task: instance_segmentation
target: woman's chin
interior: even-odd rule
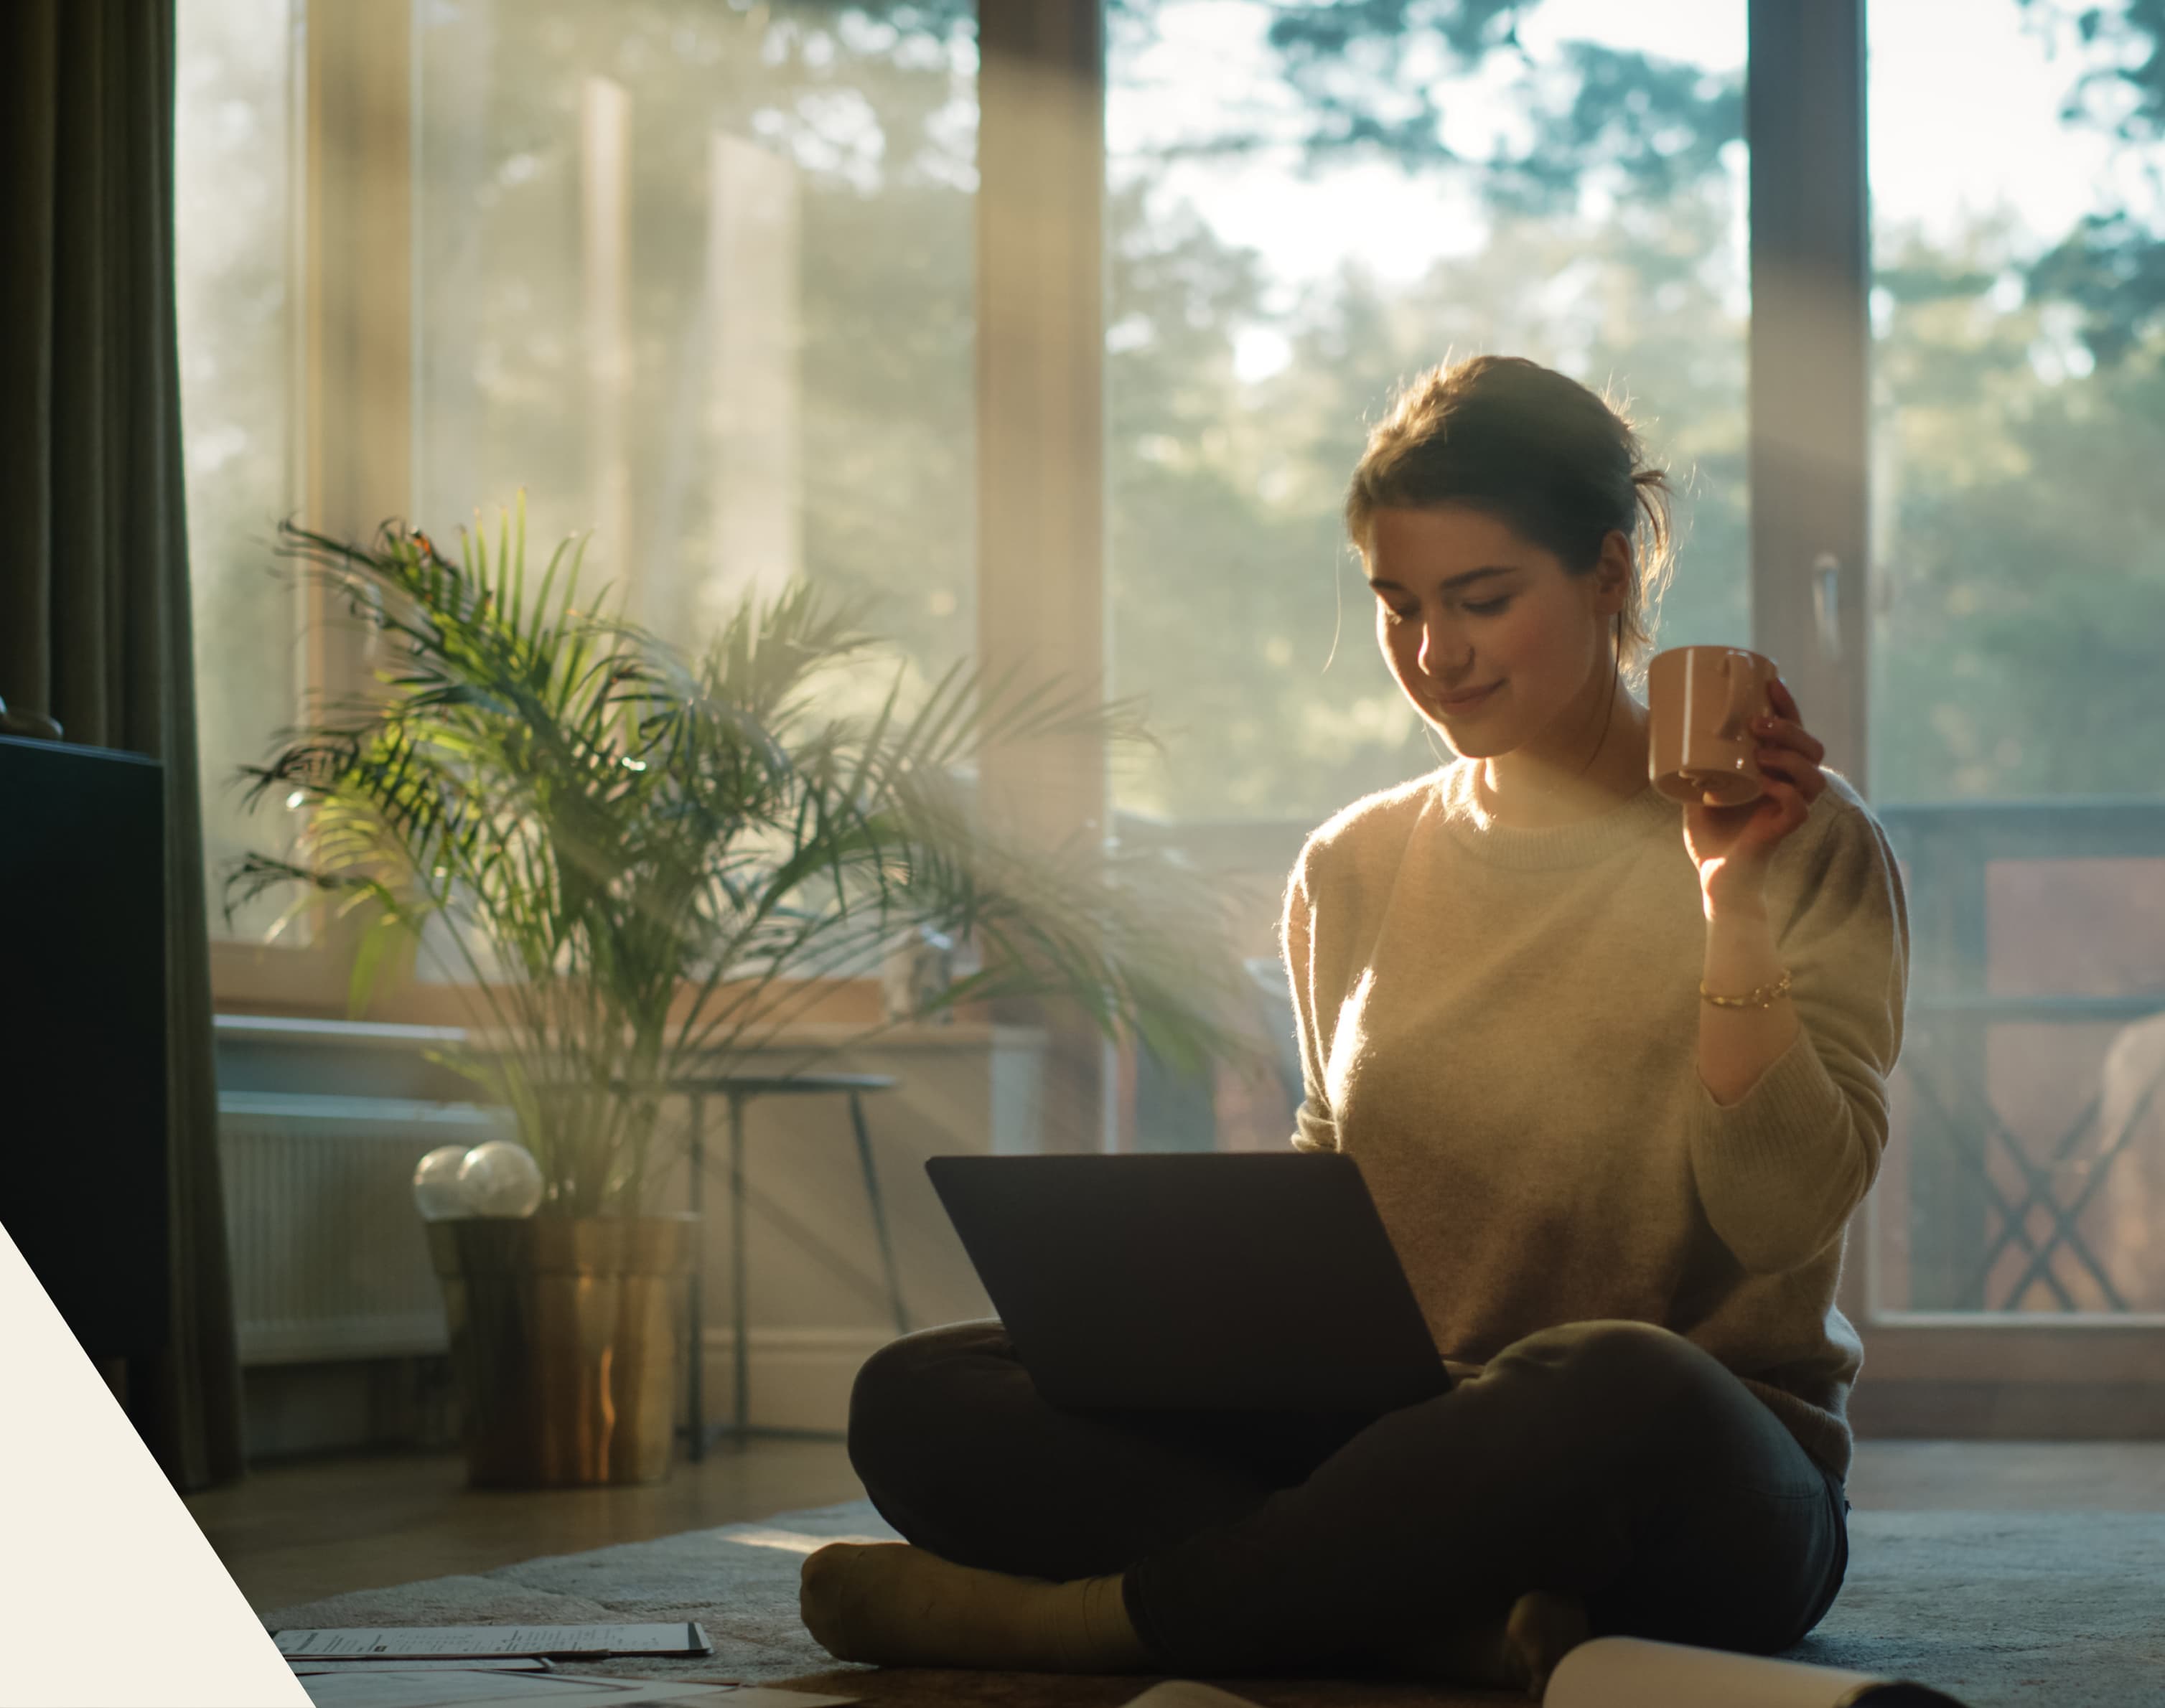
[[[1425,723],[1446,741],[1457,757],[1469,759],[1487,759],[1511,751],[1511,741],[1490,731],[1472,729],[1462,724],[1455,727],[1430,712],[1425,717]]]

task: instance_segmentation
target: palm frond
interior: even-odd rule
[[[284,551],[375,638],[372,690],[328,704],[245,775],[251,804],[272,796],[304,807],[308,828],[294,856],[250,855],[228,880],[229,907],[278,888],[352,916],[361,928],[350,991],[357,1006],[387,964],[424,945],[448,954],[478,994],[480,1029],[458,1064],[514,1111],[545,1175],[548,1209],[576,1215],[640,1206],[664,1085],[672,1076],[774,1042],[831,979],[872,971],[900,930],[925,925],[975,942],[984,962],[935,1006],[1021,996],[1066,997],[1109,1035],[1130,1033],[1168,1061],[1191,1065],[1233,1048],[1237,970],[1214,937],[1216,898],[1168,862],[1108,854],[1093,843],[1048,851],[1009,845],[979,823],[965,773],[985,744],[1148,739],[1135,702],[1100,703],[1093,689],[950,668],[908,704],[901,671],[866,716],[834,711],[825,685],[887,657],[856,608],[802,582],[741,601],[696,654],[677,651],[580,589],[581,542],[561,542],[529,579],[523,499],[487,538],[477,526],[446,556],[426,534],[388,524],[366,546],[287,525]]]

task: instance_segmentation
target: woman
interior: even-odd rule
[[[1876,1176],[1902,1022],[1909,938],[1899,876],[1880,828],[1778,684],[1757,732],[1766,793],[1746,807],[1679,806],[1648,786],[1647,711],[1625,685],[1650,653],[1651,596],[1668,545],[1664,476],[1643,465],[1630,424],[1576,381],[1528,361],[1483,357],[1423,376],[1374,430],[1350,486],[1346,522],[1377,597],[1378,639],[1401,691],[1461,756],[1439,772],[1354,803],[1309,838],[1290,880],[1283,927],[1305,1075],[1295,1146],[1354,1154],[1457,1386],[1379,1418],[1210,1426],[1064,1415],[1040,1402],[995,1322],[910,1335],[867,1363],[852,1399],[851,1455],[876,1506],[914,1545],[830,1546],[806,1563],[805,1622],[838,1657],[893,1663],[1208,1674],[1381,1668],[1540,1692],[1558,1655],[1591,1632],[1775,1653],[1801,1639],[1832,1604],[1846,1565],[1845,1403],[1861,1348],[1834,1302],[1848,1219]]]

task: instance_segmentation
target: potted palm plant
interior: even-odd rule
[[[523,511],[448,557],[424,533],[392,523],[362,545],[287,524],[282,548],[361,623],[376,665],[368,692],[321,708],[247,775],[250,801],[274,796],[306,814],[294,853],[250,854],[229,880],[229,906],[281,886],[347,921],[357,1007],[387,966],[419,953],[445,961],[473,1006],[470,1046],[456,1062],[510,1110],[543,1178],[539,1211],[526,1219],[456,1218],[429,1225],[466,1406],[472,1479],[502,1484],[648,1480],[667,1474],[676,1406],[678,1332],[696,1229],[654,1201],[666,1085],[774,1043],[833,980],[872,972],[899,932],[930,930],[976,947],[978,966],[923,1000],[933,1010],[1022,995],[1058,998],[1170,1061],[1198,1065],[1227,1045],[1236,969],[1211,933],[1209,899],[1171,862],[1078,844],[1050,853],[1009,846],[974,822],[964,770],[982,743],[1067,734],[1146,740],[1132,705],[1099,706],[956,668],[904,706],[902,673],[869,712],[835,709],[837,673],[861,676],[882,650],[854,614],[803,584],[745,600],[698,652],[685,653],[579,593],[578,550],[560,545],[537,580],[527,572]]]

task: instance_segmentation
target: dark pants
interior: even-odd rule
[[[1125,1604],[1142,1641],[1172,1671],[1226,1675],[1356,1663],[1461,1621],[1500,1620],[1519,1595],[1537,1588],[1581,1595],[1593,1631],[1763,1653],[1780,1653],[1807,1635],[1836,1599],[1847,1565],[1846,1501],[1840,1479],[1813,1461],[1764,1405],[1715,1359],[1674,1332],[1637,1322],[1562,1324],[1519,1340],[1448,1394],[1377,1416],[1072,1413],[1042,1401],[998,1322],[961,1323],[908,1335],[873,1355],[856,1380],[849,1430],[850,1457],[875,1506],[909,1541],[956,1563],[1056,1581],[1125,1572]]]

